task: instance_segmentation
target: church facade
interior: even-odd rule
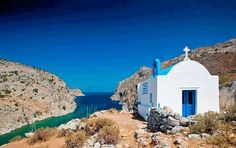
[[[149,112],[150,108],[158,108],[162,107],[167,106],[173,110],[181,115],[186,117],[192,115],[209,111],[214,111],[219,112],[219,80],[218,76],[214,76],[210,74],[206,68],[201,64],[188,58],[188,53],[189,49],[187,47],[184,49],[185,53],[185,59],[177,64],[171,66],[161,70],[161,65],[160,60],[156,59],[153,64],[153,75],[148,79],[138,84],[137,92],[138,94],[138,111],[141,116],[147,119]]]

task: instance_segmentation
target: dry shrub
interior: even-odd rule
[[[68,136],[66,139],[65,143],[66,143],[65,147],[68,148],[73,148],[82,147],[84,143],[88,138],[87,134],[86,132],[82,130],[77,130],[79,131],[74,132],[69,135]]]
[[[16,136],[14,137],[9,141],[11,142],[18,141],[24,138],[20,136]]]
[[[217,132],[209,139],[208,143],[222,147],[235,147],[236,145],[236,140],[234,126],[229,123],[225,122],[219,122],[217,126]]]
[[[87,122],[85,130],[88,134],[92,135],[96,133],[105,126],[113,126],[114,124],[115,123],[111,120],[107,118],[90,118],[92,119],[88,119]]]
[[[47,141],[50,137],[54,136],[57,132],[57,130],[53,128],[43,128],[39,129],[34,133],[32,137],[30,137],[27,141],[27,143],[31,145],[36,143],[37,142]]]
[[[57,137],[66,137],[70,135],[71,133],[71,131],[66,129],[61,129],[63,130],[59,130],[57,134]]]
[[[206,133],[213,134],[217,127],[217,123],[219,122],[218,118],[218,114],[214,112],[210,111],[209,112],[205,112],[207,113],[197,115],[195,118],[197,122],[197,124],[195,125],[190,126],[190,129],[191,133],[198,133],[196,134],[202,133]]]
[[[104,127],[99,131],[97,139],[101,144],[117,144],[119,137],[119,133],[120,133],[118,128],[114,126],[106,126]]]
[[[225,114],[224,112],[221,117],[222,119],[223,120],[227,122],[234,121],[236,121],[236,105],[233,105],[229,107],[225,110]]]
[[[220,84],[224,84],[228,82],[230,79],[227,75],[221,75],[219,78]]]
[[[108,110],[108,112],[113,113],[117,113],[118,111],[114,108],[112,108]]]

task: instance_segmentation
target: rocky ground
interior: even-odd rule
[[[0,124],[0,135],[11,131],[22,126],[33,122],[37,120],[41,120],[50,117],[63,115],[73,111],[77,107],[74,101],[75,95],[74,91],[71,93],[65,83],[61,79],[54,75],[48,72],[42,70],[6,60],[0,60]],[[77,91],[76,95],[80,95],[79,93],[83,94]]]
[[[210,73],[214,75],[218,75],[220,79],[220,107],[221,111],[232,105],[236,105],[236,47],[236,40],[234,39],[222,43],[207,47],[198,48],[191,51],[190,55],[190,59],[198,61],[202,64],[208,69]],[[151,75],[152,71],[151,68],[146,67],[142,67],[138,71],[128,78],[120,82],[115,92],[111,97],[111,98],[115,100],[119,100],[123,106],[123,109],[130,111],[136,111],[137,88],[137,84],[142,81],[147,79]],[[184,54],[177,57],[169,60],[162,63],[162,68],[164,68],[174,64],[184,59]]]
[[[211,136],[205,133],[199,134],[190,134],[187,124],[194,122],[193,119],[187,118],[186,119],[176,115],[173,113],[166,113],[168,120],[165,124],[171,126],[173,131],[173,127],[178,126],[183,128],[177,132],[169,133],[165,133],[158,131],[150,131],[151,129],[149,123],[138,118],[133,116],[130,112],[110,110],[107,111],[103,111],[97,112],[90,116],[90,118],[106,118],[110,119],[115,122],[115,124],[118,128],[120,132],[119,137],[118,143],[114,145],[110,144],[102,144],[96,141],[96,134],[88,138],[85,142],[82,147],[87,148],[87,147],[106,148],[114,148],[112,147],[121,148],[125,147],[130,148],[145,147],[149,148],[153,147],[158,148],[174,148],[176,147],[181,148],[194,147],[192,148],[209,147],[215,147],[207,143],[207,139]],[[44,142],[39,142],[33,145],[27,144],[27,138],[22,140],[16,141],[6,145],[3,147],[9,148],[26,147],[24,148],[31,147],[65,147],[65,137],[58,137],[54,136]],[[66,124],[64,124],[58,127],[59,130],[65,129],[69,129],[73,130],[83,129],[86,127],[86,123],[82,120],[78,119],[74,119]],[[155,118],[157,112],[155,111],[151,118]],[[160,120],[155,120],[155,123],[162,121]],[[170,117],[172,119],[168,119]]]

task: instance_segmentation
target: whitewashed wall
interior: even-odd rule
[[[150,99],[150,93],[152,93],[152,98],[153,106],[156,106],[157,102],[156,97],[157,99],[157,82],[156,84],[157,77],[154,77],[156,78],[146,80],[140,83],[139,82],[138,89],[138,98],[140,103],[141,101],[141,104],[148,106],[152,107],[151,106]],[[147,83],[148,85],[148,94],[142,94],[142,90],[143,86],[142,88],[143,83]]]
[[[192,90],[190,89],[196,90],[197,95],[196,100],[196,113],[203,113],[209,111],[209,110],[219,112],[219,83],[218,76],[211,76],[210,74],[204,66],[197,62],[189,60],[178,63],[175,65],[167,75],[157,77],[157,99],[161,106],[168,106],[176,112],[182,115],[182,90]]]
[[[148,114],[150,108],[153,107],[157,107],[157,77],[154,77],[156,78],[146,80],[138,84],[138,101],[140,104],[138,106],[138,111],[141,116],[145,118],[147,118],[147,114]],[[148,85],[148,92],[147,94],[143,94],[142,91],[144,82],[145,83],[149,84]],[[151,105],[150,98],[150,93],[152,93],[152,103]]]

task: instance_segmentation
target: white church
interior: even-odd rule
[[[219,112],[219,80],[218,76],[211,75],[205,67],[201,64],[188,58],[188,52],[190,51],[187,47],[183,50],[185,51],[185,56],[184,60],[176,64],[161,70],[161,65],[160,60],[156,59],[153,64],[153,75],[148,79],[138,84],[138,112],[143,118],[147,119],[149,112],[151,108],[161,108],[167,106],[177,113],[181,115],[186,117],[192,115],[209,111],[214,111]]]

